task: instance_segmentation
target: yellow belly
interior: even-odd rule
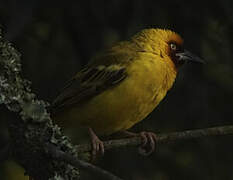
[[[72,108],[59,115],[58,121],[66,121],[64,126],[73,127],[86,126],[91,127],[99,135],[108,135],[119,131],[128,129],[138,122],[142,120],[156,107],[166,94],[167,90],[163,84],[165,73],[161,73],[158,68],[162,68],[150,61],[142,64],[140,61],[138,61],[129,66],[127,70],[128,77],[118,85],[114,87],[107,90],[86,102],[85,103]]]

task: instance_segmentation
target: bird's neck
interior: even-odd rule
[[[177,74],[178,70],[177,72],[177,67],[175,65],[172,61],[167,61],[165,62],[166,64],[166,72],[164,80],[163,85],[166,90],[169,90],[172,86],[176,78]]]

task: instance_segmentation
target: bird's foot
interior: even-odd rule
[[[139,153],[142,155],[147,156],[151,154],[151,153],[155,151],[156,147],[156,134],[155,134],[151,132],[146,132],[144,131],[140,133],[135,133],[127,131],[120,131],[122,132],[118,132],[116,135],[121,138],[136,137],[141,137],[142,141],[142,143],[138,149]]]
[[[155,151],[156,145],[156,134],[155,134],[151,132],[146,132],[142,131],[144,132],[139,133],[140,138],[141,136],[142,142],[142,143],[138,149],[139,154],[146,156],[150,155],[151,153]]]
[[[97,154],[99,154],[103,155],[104,153],[104,145],[103,143],[94,132],[91,128],[88,128],[91,140],[92,148],[92,160],[96,159]]]

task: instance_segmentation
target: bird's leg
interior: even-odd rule
[[[92,149],[92,156],[95,157],[96,157],[97,153],[98,153],[100,152],[103,156],[104,152],[104,145],[103,143],[98,137],[92,129],[93,128],[88,128],[88,131],[91,139]]]
[[[138,149],[139,153],[145,156],[147,156],[151,154],[153,152],[154,152],[156,145],[156,135],[154,133],[150,132],[146,132],[144,131],[139,133],[135,133],[127,131],[121,131],[116,134],[116,136],[117,136],[121,138],[138,137],[138,136],[141,137],[142,141],[142,143]]]

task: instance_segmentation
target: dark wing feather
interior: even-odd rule
[[[84,69],[80,72],[73,78],[69,81],[62,91],[60,95],[56,98],[52,105],[52,112],[55,113],[64,109],[65,108],[75,104],[80,104],[80,103],[88,100],[94,96],[98,95],[99,94],[105,90],[121,82],[126,76],[126,72],[124,67],[116,68],[110,68],[114,66],[109,65],[111,66],[105,66],[89,67]]]

